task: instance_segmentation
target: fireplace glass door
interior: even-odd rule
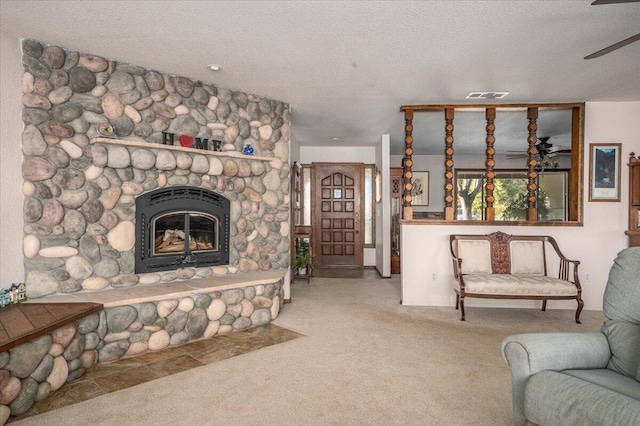
[[[182,253],[186,255],[193,253],[204,252],[218,251],[218,235],[219,223],[217,217],[202,213],[197,213],[185,211],[164,214],[156,218],[153,222],[153,228],[154,242],[152,255],[158,255]]]
[[[215,192],[201,188],[179,186],[157,189],[136,197],[136,239],[135,252],[136,258],[135,273],[143,273],[192,267],[197,268],[216,265],[229,264],[230,207],[230,200]]]

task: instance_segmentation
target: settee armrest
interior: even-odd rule
[[[611,355],[609,345],[606,336],[599,332],[588,333],[539,333],[512,335],[504,339],[502,346],[502,354],[511,370],[514,422],[517,426],[526,424],[524,413],[524,390],[529,377],[542,370],[592,369],[606,368]]]
[[[546,236],[547,241],[550,243],[560,260],[560,263],[558,273],[558,278],[569,281],[572,281],[578,288],[579,292],[581,292],[581,288],[579,280],[578,269],[581,261],[568,259],[561,251],[557,243],[553,237]]]

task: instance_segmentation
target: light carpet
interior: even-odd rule
[[[350,278],[364,279],[364,270],[360,268],[329,267],[328,267],[319,267],[314,269],[313,274],[314,277],[323,278]],[[375,271],[366,271],[372,273]]]
[[[599,311],[583,311],[581,326],[573,321],[574,312],[569,310],[497,309],[467,307],[467,322],[459,321],[459,312],[452,307],[405,307],[400,305],[400,278],[379,279],[369,274],[365,279],[314,278],[310,284],[298,282],[292,285],[292,304],[285,305],[275,324],[302,333],[304,337],[210,364],[13,423],[22,425],[321,425],[512,425],[510,373],[500,354],[500,344],[504,337],[514,333],[560,331],[596,331],[604,319]]]

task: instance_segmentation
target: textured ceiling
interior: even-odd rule
[[[300,145],[331,146],[376,145],[381,134],[390,133],[393,153],[402,152],[404,119],[399,107],[404,104],[465,103],[469,91],[511,91],[502,102],[640,101],[640,41],[600,58],[585,61],[584,56],[640,32],[640,3],[592,6],[590,0],[518,1],[97,1],[48,1],[0,0],[0,30],[14,35],[135,64],[162,71],[282,100],[291,104],[294,136]],[[428,153],[433,146],[440,154],[442,141],[440,124],[433,130],[416,114],[415,153]],[[223,69],[215,74],[206,66],[215,62]]]

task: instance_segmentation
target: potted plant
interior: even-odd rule
[[[296,257],[293,266],[298,272],[298,275],[306,275],[308,271],[312,270],[314,266],[312,255],[311,256],[309,241],[301,238],[296,246]]]

